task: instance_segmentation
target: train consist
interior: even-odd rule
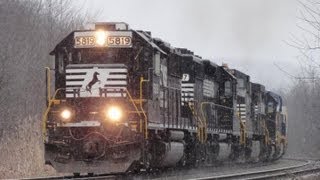
[[[174,47],[158,38],[153,38],[149,31],[139,31],[130,29],[126,23],[96,23],[91,29],[74,31],[67,36],[58,44],[50,54],[55,57],[54,79],[55,91],[51,94],[50,79],[51,69],[47,68],[47,108],[43,118],[43,129],[46,163],[51,165],[59,172],[88,173],[103,173],[137,171],[142,168],[147,169],[177,166],[197,166],[201,164],[212,163],[223,159],[223,155],[229,159],[237,161],[266,161],[279,158],[284,154],[287,146],[286,134],[287,122],[285,111],[282,107],[282,100],[280,96],[265,89],[263,85],[251,82],[249,75],[224,65],[220,66],[208,60],[203,59],[187,49]]]

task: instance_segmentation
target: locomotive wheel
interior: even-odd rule
[[[282,141],[276,149],[276,151],[273,157],[273,159],[277,159],[282,157],[284,150],[284,144]]]
[[[268,161],[272,160],[272,156],[271,158],[272,152],[272,146],[271,145],[267,145],[266,150],[266,160]]]
[[[238,145],[236,145],[232,144],[231,147],[231,153],[229,157],[229,159],[235,161],[235,160],[239,159],[240,155],[240,149]]]
[[[139,173],[141,169],[143,166],[142,167],[142,162],[140,161],[134,161],[128,169],[127,172],[131,173],[129,172],[131,172],[135,174]]]
[[[198,144],[194,147],[197,147],[194,149],[195,157],[195,161],[194,166],[195,168],[199,167],[201,163],[205,160],[205,148],[200,143],[196,143]]]
[[[250,160],[252,152],[252,140],[248,140],[246,146],[244,147],[245,159],[246,161]]]
[[[186,144],[185,153],[185,158],[186,166],[191,167],[195,167],[197,163],[197,156],[199,149],[197,149],[198,145],[198,144],[195,138],[191,135],[192,136],[188,136],[185,140]]]
[[[283,150],[281,156],[283,156],[286,152],[286,146],[284,142],[280,143],[283,145]]]
[[[260,147],[259,160],[263,162],[265,162],[267,159],[267,147],[264,143],[260,141]]]
[[[245,158],[246,160],[250,160],[252,151],[252,147],[245,147]]]
[[[206,162],[207,164],[211,164],[215,162],[216,162],[217,158],[218,158],[219,154],[220,147],[219,144],[212,142],[206,146]]]
[[[212,159],[211,159],[213,155],[213,147],[209,141],[205,147],[205,164],[210,164],[212,163]]]
[[[177,163],[178,167],[183,167],[187,166],[187,162],[186,155],[185,153],[182,158],[178,163],[178,165]]]

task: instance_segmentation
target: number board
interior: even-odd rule
[[[132,47],[132,32],[128,31],[102,31],[104,32],[98,31],[100,32],[94,31],[88,31],[84,32],[75,32],[74,35],[74,47],[77,48],[82,48],[103,47],[111,47],[124,48],[128,48]]]

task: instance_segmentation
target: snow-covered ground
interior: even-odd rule
[[[38,115],[34,117],[28,117],[20,121],[20,125],[12,128],[12,129],[3,131],[0,140],[0,179],[13,178],[18,178],[39,176],[43,176],[52,175],[56,174],[54,169],[49,166],[44,165],[43,146],[42,138],[41,133],[41,121]],[[37,118],[37,121],[33,120]]]

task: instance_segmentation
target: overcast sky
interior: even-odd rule
[[[288,71],[294,73],[298,64],[296,58],[298,54],[296,50],[284,43],[290,39],[290,34],[294,34],[298,31],[296,26],[299,6],[297,0],[157,0],[89,0],[91,1],[82,0],[82,2],[77,2],[90,11],[101,11],[98,21],[120,21],[127,22],[132,29],[138,29],[151,31],[154,37],[158,37],[169,42],[172,46],[188,48],[204,58],[210,59],[218,64],[223,62],[228,63],[229,67],[238,69],[250,75],[253,81],[261,83],[266,85],[268,89],[286,88],[291,80],[274,65],[274,62]]]

